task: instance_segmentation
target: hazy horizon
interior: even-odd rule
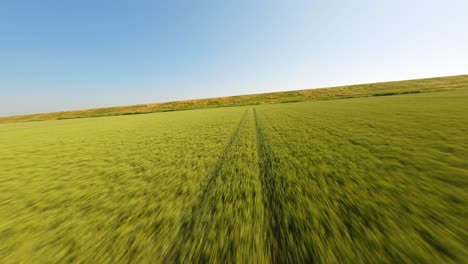
[[[376,3],[365,1],[252,1],[218,2],[206,0],[195,3],[179,1],[168,3],[157,1],[86,1],[67,3],[60,1],[17,1],[3,5],[0,12],[0,84],[2,91],[0,102],[0,116],[61,111],[235,95],[305,89],[355,84],[459,75],[468,73],[468,53],[463,51],[468,44],[468,37],[465,31],[468,19],[463,12],[468,9],[468,3],[464,1],[389,1]]]
[[[222,97],[238,96],[256,94],[254,93],[245,93],[243,94],[232,94],[216,96],[206,97],[198,97],[181,99],[177,99],[169,101],[140,102],[138,103],[123,105],[115,105],[99,106],[91,108],[70,109],[66,109],[55,111],[53,112],[70,111],[76,111],[90,109],[112,107],[121,107],[134,105],[145,104],[154,104],[171,102],[175,101],[194,100]],[[335,86],[328,86],[312,87],[300,89],[288,90],[284,90],[270,91],[273,92],[284,92],[300,90],[316,89],[327,88],[332,88],[342,86],[354,85],[375,83],[390,82],[423,79],[427,79],[434,78],[456,76],[465,75],[467,74],[454,74],[456,75],[442,76],[432,76],[420,77],[409,79],[399,79],[383,81],[369,82],[363,82],[343,84],[339,84]],[[33,112],[35,113],[16,114],[19,115],[40,114],[49,112]],[[14,116],[16,115],[6,115],[4,116],[0,115],[0,117],[5,117]],[[261,92],[262,93],[269,93],[269,91]]]

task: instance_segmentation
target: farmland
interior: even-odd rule
[[[290,91],[256,94],[242,95],[179,101],[122,106],[100,108],[80,110],[12,116],[0,117],[0,123],[58,120],[78,118],[143,114],[150,113],[212,108],[283,103],[317,100],[344,99],[350,98],[420,93],[444,91],[448,91],[468,88],[468,75],[460,75],[456,76],[440,77],[421,79],[374,83],[351,85],[325,88]]]
[[[322,100],[277,104],[267,104],[148,114],[0,124],[0,263],[30,262],[35,263],[234,263],[461,263],[468,259],[467,224],[468,150],[468,89],[459,87],[454,90],[423,93],[394,93],[390,96],[372,96],[338,100]]]

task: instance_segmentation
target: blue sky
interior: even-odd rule
[[[164,1],[74,0],[12,0],[0,2],[0,115],[8,115],[156,102],[184,99],[312,88],[347,84],[461,74],[468,74],[468,1],[458,0],[354,1],[235,0]]]

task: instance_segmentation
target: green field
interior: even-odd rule
[[[278,104],[256,105],[137,115],[0,124],[0,263],[331,263],[464,263],[468,258],[468,194],[468,89],[458,88],[453,91],[445,91]]]
[[[440,77],[421,79],[362,84],[325,88],[254,94],[190,100],[122,106],[69,111],[0,117],[0,123],[58,120],[80,118],[125,115],[129,115],[164,112],[224,107],[271,104],[308,101],[315,100],[345,99],[351,98],[394,95],[446,91],[464,89],[468,89],[468,75],[459,75],[457,76]]]

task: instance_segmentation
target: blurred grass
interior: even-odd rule
[[[55,120],[104,116],[127,115],[184,110],[252,105],[294,102],[313,100],[317,100],[340,99],[358,97],[391,95],[452,90],[463,88],[468,88],[468,75],[454,76],[411,80],[342,86],[338,87],[314,89],[258,94],[244,95],[201,99],[169,102],[152,104],[146,104],[90,109],[48,113],[12,116],[8,117],[0,117],[0,123],[34,121]]]
[[[468,142],[468,89],[430,93],[413,93],[391,96],[372,96],[347,100],[327,100],[198,110],[179,112],[54,121],[0,124],[0,263],[235,263],[464,263],[468,256],[467,230]]]
[[[258,122],[268,149],[265,163],[269,164],[265,190],[273,190],[268,199],[275,217],[272,227],[276,235],[269,242],[280,246],[277,259],[282,263],[361,263],[365,262],[388,263],[463,263],[467,258],[467,211],[468,163],[466,159],[468,152],[468,90],[448,92],[341,100],[265,106],[258,109]]]
[[[145,115],[23,123],[4,124],[0,126],[0,263],[54,263],[75,262],[79,263],[158,262],[170,248],[186,206],[200,193],[200,185],[216,164],[225,144],[244,110],[232,108],[228,111],[203,110],[191,112]]]

